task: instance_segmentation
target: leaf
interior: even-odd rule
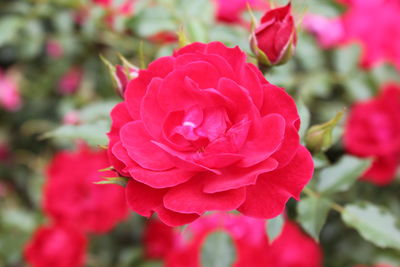
[[[97,182],[94,183],[97,184],[114,184],[119,185],[125,187],[126,187],[127,184],[129,180],[129,178],[125,177],[103,177],[105,180]]]
[[[323,194],[330,194],[334,193],[341,192],[348,190],[354,183],[371,164],[371,159],[361,159],[351,156],[345,155],[335,164],[322,170],[319,174],[319,177],[317,185],[317,191]]]
[[[220,231],[216,231],[209,235],[205,241],[202,247],[201,252],[201,260],[202,266],[207,267],[228,267],[232,266],[233,262],[235,261],[236,255],[235,246],[234,248],[233,242],[230,236],[226,232]]]
[[[43,135],[44,138],[54,138],[62,142],[69,141],[69,142],[80,139],[86,141],[89,145],[94,146],[101,144],[105,144],[109,141],[106,134],[109,130],[109,123],[106,121],[99,121],[91,124],[75,125],[63,125],[56,129]]]
[[[398,222],[390,212],[370,203],[359,203],[357,204],[349,204],[344,207],[344,211],[342,213],[342,220],[350,227],[356,229],[363,238],[381,248],[391,248],[400,250],[400,231],[397,227]]]
[[[331,202],[329,199],[321,197],[308,197],[303,199],[298,203],[297,208],[298,217],[297,220],[305,231],[316,240],[319,241],[320,232],[322,228],[326,221],[329,210],[330,210]]]
[[[284,219],[282,215],[280,215],[276,217],[267,221],[266,227],[268,239],[271,244],[281,233],[283,229],[284,221]]]
[[[135,16],[133,18],[129,23],[130,27],[137,32],[137,34],[144,37],[148,37],[164,31],[171,31],[175,32],[177,29],[177,23],[174,19],[171,13],[165,8],[161,6],[155,6],[151,7],[148,7],[142,10]]]
[[[342,73],[346,75],[349,75],[353,70],[358,72],[359,70],[358,64],[361,52],[360,46],[358,45],[350,45],[339,49],[335,50],[333,60],[334,58],[334,65],[336,70],[340,73]]]
[[[296,102],[300,118],[301,124],[299,132],[300,137],[303,138],[305,135],[308,128],[310,124],[310,112],[309,110],[305,104],[301,99],[298,99]]]

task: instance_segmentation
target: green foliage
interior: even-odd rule
[[[344,210],[342,213],[342,219],[347,225],[357,230],[363,238],[379,247],[396,249],[400,251],[400,229],[398,228],[399,222],[390,212],[375,205],[370,203],[360,203],[356,204],[350,204],[346,205]]]
[[[283,229],[284,221],[283,215],[280,215],[276,217],[267,221],[266,227],[267,231],[267,235],[270,243],[272,243],[281,233]]]
[[[208,235],[202,247],[201,252],[201,260],[202,266],[207,267],[230,267],[235,260],[237,254],[236,253],[231,237],[226,233],[222,231],[217,231]]]
[[[306,197],[301,200],[297,206],[297,211],[298,215],[297,220],[305,231],[316,240],[318,241],[319,239],[320,232],[326,221],[328,213],[331,207],[331,201],[327,198],[315,196],[314,197],[310,196],[311,197]]]
[[[367,159],[361,159],[351,156],[345,155],[335,164],[320,171],[318,177],[318,182],[316,187],[319,193],[327,195],[345,191],[349,189],[356,181],[366,169],[370,167],[371,160]]]

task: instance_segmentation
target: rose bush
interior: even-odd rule
[[[300,121],[294,101],[284,90],[267,82],[260,71],[252,63],[246,63],[246,55],[238,48],[228,48],[220,42],[206,44],[194,43],[178,50],[171,56],[159,58],[149,65],[148,70],[141,70],[138,77],[130,82],[125,93],[125,100],[114,108],[111,114],[112,126],[109,136],[109,157],[118,174],[130,178],[125,192],[130,208],[148,218],[153,212],[157,212],[161,220],[169,225],[180,225],[191,222],[207,211],[214,210],[225,211],[237,209],[245,215],[262,218],[271,218],[281,213],[290,197],[299,198],[301,191],[313,175],[313,164],[310,154],[299,142],[298,132]]]
[[[28,242],[25,248],[24,255],[27,262],[34,267],[74,267],[83,266],[85,259],[85,252],[87,244],[87,238],[79,231],[71,226],[56,224],[58,225],[43,226],[39,227],[34,234],[31,241]]]
[[[153,249],[156,245],[158,250],[163,252],[165,262],[165,266],[172,267],[184,266],[191,267],[202,266],[201,261],[201,249],[205,244],[207,237],[216,231],[224,231],[233,239],[233,243],[236,251],[237,258],[232,266],[239,267],[251,266],[274,267],[286,267],[290,266],[303,267],[317,267],[322,266],[322,254],[321,250],[316,242],[302,232],[297,225],[289,221],[286,222],[280,235],[270,244],[265,229],[266,220],[252,218],[230,214],[223,214],[221,213],[203,217],[191,224],[181,233],[156,221],[148,226],[146,230],[148,236],[153,236],[153,239],[145,239],[145,250]],[[159,240],[164,240],[163,244]],[[168,244],[165,240],[169,240]]]
[[[43,204],[45,213],[58,222],[73,224],[78,228],[84,231],[99,233],[103,233],[112,229],[117,223],[126,218],[127,214],[127,207],[122,188],[116,185],[97,185],[93,183],[100,181],[102,177],[116,176],[111,171],[103,172],[99,172],[99,170],[106,167],[108,163],[106,151],[94,151],[85,146],[81,146],[77,152],[63,151],[56,154],[49,166],[47,174],[47,179],[44,190],[44,197]]]
[[[387,84],[382,90],[380,94],[376,98],[362,102],[355,103],[352,108],[346,125],[346,129],[344,137],[345,146],[349,153],[362,157],[374,157],[374,162],[370,169],[363,175],[363,179],[374,183],[378,185],[386,185],[394,179],[396,170],[400,159],[400,86],[393,84]]]

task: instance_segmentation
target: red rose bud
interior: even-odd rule
[[[122,97],[124,96],[124,93],[127,86],[130,81],[138,77],[139,73],[139,68],[132,64],[125,58],[123,56],[119,55],[119,57],[122,63],[122,65],[112,65],[108,60],[101,56],[101,59],[108,69],[114,85],[117,90],[118,94]]]
[[[258,60],[261,65],[270,66],[283,64],[289,60],[293,54],[297,39],[295,25],[293,17],[291,14],[291,7],[290,3],[288,5],[267,11],[261,19],[261,24],[254,29],[254,23],[253,26],[251,40],[251,48],[256,55]]]

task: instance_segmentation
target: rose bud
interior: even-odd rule
[[[101,56],[101,59],[103,62],[107,67],[113,83],[118,93],[121,97],[123,97],[126,87],[129,82],[130,81],[138,77],[139,73],[139,68],[132,64],[125,58],[121,55],[119,55],[119,57],[122,63],[122,65],[115,65],[115,66],[110,62],[108,60]]]
[[[254,29],[254,25],[253,28],[250,42],[251,49],[255,54],[260,64],[268,67],[271,66],[283,64],[289,60],[293,54],[297,39],[294,19],[291,13],[291,6],[290,3],[283,7],[272,9],[266,12],[261,19],[261,24]]]
[[[335,117],[327,122],[320,124],[312,126],[307,132],[306,139],[306,144],[309,149],[314,152],[326,151],[328,149],[332,146],[334,141],[333,138],[333,131],[337,124],[339,123],[343,116],[343,111],[337,113]]]

